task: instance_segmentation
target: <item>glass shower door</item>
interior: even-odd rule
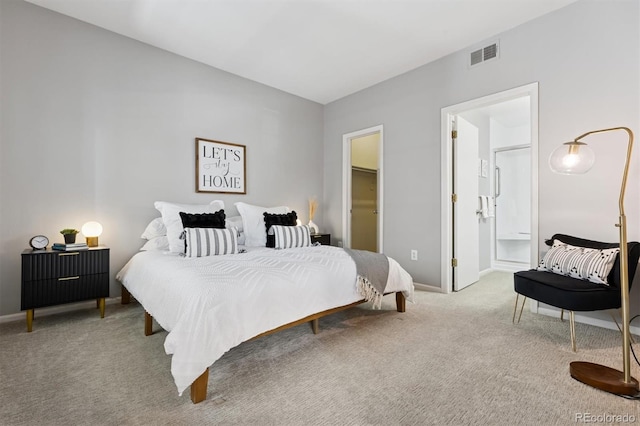
[[[530,260],[531,218],[531,164],[531,151],[530,146],[524,147],[512,147],[494,151],[495,174],[494,178],[495,188],[495,259],[499,261],[515,262],[528,264]]]

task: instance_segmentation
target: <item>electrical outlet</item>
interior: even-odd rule
[[[414,249],[411,251],[410,257],[411,255],[411,260],[415,261],[418,260],[418,251]]]

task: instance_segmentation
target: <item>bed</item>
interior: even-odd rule
[[[314,246],[283,250],[249,247],[246,252],[231,255],[188,258],[159,251],[137,252],[116,276],[123,286],[124,303],[131,294],[146,310],[146,334],[150,334],[151,316],[168,332],[164,345],[166,353],[172,355],[171,372],[180,395],[192,384],[191,398],[195,404],[206,398],[208,367],[230,349],[247,340],[285,327],[309,321],[317,333],[318,318],[365,301],[356,289],[356,267],[350,256],[342,249],[330,246]],[[385,293],[396,293],[397,311],[405,311],[405,299],[412,299],[413,283],[410,275],[393,260],[389,258],[389,275]]]

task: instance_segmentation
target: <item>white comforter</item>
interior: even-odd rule
[[[363,298],[356,291],[356,267],[350,256],[341,248],[324,246],[279,250],[261,248],[234,255],[187,258],[155,251],[141,252],[132,257],[116,277],[168,333],[164,346],[167,354],[173,354],[171,371],[180,394],[212,364],[231,348],[259,334],[318,312],[352,303]],[[389,257],[389,277],[385,292],[402,291],[409,301],[413,299],[413,282],[411,276],[394,260]]]

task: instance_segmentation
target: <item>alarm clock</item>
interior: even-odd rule
[[[42,235],[36,235],[30,239],[29,244],[34,250],[41,250],[45,249],[48,245],[49,244],[49,240],[46,236]]]

